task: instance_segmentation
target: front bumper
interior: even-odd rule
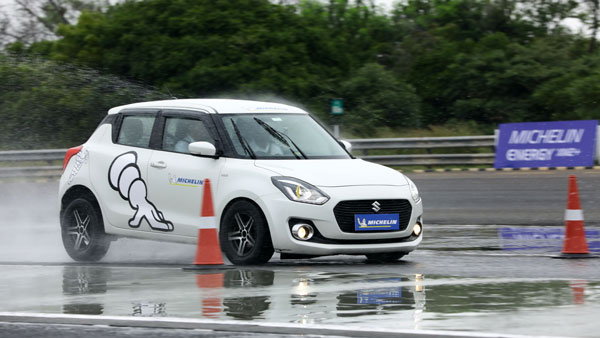
[[[360,254],[390,252],[409,252],[415,250],[422,240],[422,233],[418,236],[412,235],[413,226],[419,219],[422,225],[422,202],[416,203],[412,200],[408,186],[352,186],[348,187],[318,187],[332,198],[323,205],[314,205],[295,202],[291,201],[279,192],[262,196],[258,202],[265,214],[269,225],[274,248],[277,252],[307,255]],[[405,199],[411,203],[412,209],[406,228],[400,231],[386,232],[344,232],[339,227],[334,214],[334,208],[340,201],[355,200],[372,200],[380,200]],[[290,220],[302,220],[315,226],[318,234],[308,241],[303,241],[293,238],[290,229]]]

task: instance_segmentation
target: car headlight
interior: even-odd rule
[[[287,198],[293,201],[312,204],[321,205],[327,202],[331,198],[316,187],[308,183],[292,177],[276,176],[271,178],[272,182],[278,189],[282,191]]]
[[[421,199],[419,192],[416,186],[413,181],[406,177],[410,189],[411,195],[415,203],[418,203]]]

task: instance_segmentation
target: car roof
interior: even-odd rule
[[[285,113],[306,114],[308,113],[299,108],[279,103],[228,99],[176,99],[174,100],[168,100],[144,102],[136,103],[115,107],[109,110],[108,114],[115,114],[125,109],[145,108],[168,109],[201,110],[215,114],[232,114],[255,113]]]

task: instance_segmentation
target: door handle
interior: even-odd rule
[[[159,161],[157,162],[152,162],[149,164],[153,167],[158,168],[166,168],[167,166],[167,164],[163,161]]]

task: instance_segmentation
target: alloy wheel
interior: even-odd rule
[[[254,229],[254,218],[249,215],[238,212],[234,215],[235,223],[232,227],[232,231],[229,232],[228,239],[231,243],[237,254],[238,255],[243,257],[250,253],[253,249],[256,241],[255,237],[256,235]]]
[[[90,215],[86,214],[84,210],[79,209],[75,209],[73,212],[73,221],[67,230],[67,234],[72,238],[73,244],[73,248],[77,251],[81,251],[85,250],[89,246],[91,242],[91,238],[88,231],[88,227],[90,223]]]

